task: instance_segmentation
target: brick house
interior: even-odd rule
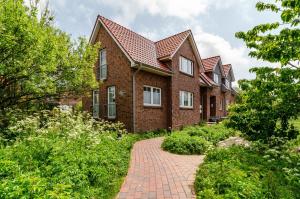
[[[214,121],[226,116],[227,114],[227,109],[229,104],[234,103],[237,92],[232,88],[232,83],[235,79],[233,71],[231,64],[223,65],[222,61],[220,56],[216,56],[208,58],[202,60],[205,72],[200,75],[201,80],[206,83],[202,85],[200,90],[201,96],[201,106],[203,106],[203,110],[201,119],[206,120],[212,120]]]
[[[191,30],[188,30],[155,42],[148,39],[102,16],[98,16],[90,39],[91,43],[101,42],[101,48],[99,51],[99,58],[95,66],[95,70],[96,76],[99,81],[99,89],[92,91],[91,97],[83,97],[83,106],[84,110],[92,112],[94,118],[101,118],[113,121],[119,121],[124,123],[129,131],[134,132],[140,132],[159,129],[177,129],[186,125],[196,124],[205,119],[209,119],[210,111],[205,112],[209,115],[204,116],[200,109],[204,107],[202,98],[206,95],[206,103],[211,103],[207,99],[215,92],[215,96],[224,95],[224,92],[213,91],[223,87],[219,85],[212,85],[208,82],[214,83],[210,76],[210,73],[205,67],[201,58]],[[224,70],[222,65],[219,70],[223,71],[222,80],[230,76],[230,82],[234,80],[231,66]],[[225,110],[224,115],[218,114],[225,117]]]

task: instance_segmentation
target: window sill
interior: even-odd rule
[[[180,73],[187,76],[194,78],[194,74],[185,73],[185,72],[179,70]]]
[[[194,110],[194,107],[180,107],[181,110]]]
[[[143,105],[144,108],[149,109],[162,109],[162,108],[161,104],[160,106],[150,105]]]

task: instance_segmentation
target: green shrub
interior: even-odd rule
[[[220,141],[225,139],[237,133],[232,130],[227,128],[221,124],[217,125],[209,126],[191,126],[183,128],[181,131],[175,132],[170,135],[166,137],[162,145],[163,149],[173,153],[182,154],[204,154],[211,146],[216,144]]]
[[[276,155],[274,157],[274,151],[262,154],[255,149],[234,146],[230,148],[221,148],[209,151],[205,159],[205,163],[200,166],[196,176],[195,187],[198,198],[255,198],[259,199],[264,198],[278,198],[288,199],[299,198],[300,180],[298,168],[299,170],[300,154],[282,154],[280,158]]]
[[[171,135],[165,138],[164,143],[163,141],[162,147],[163,149],[173,153],[182,154],[202,154],[209,148],[210,144],[210,143],[203,138],[195,136],[190,136],[190,135],[186,133],[182,133],[178,132],[179,133],[174,133]]]
[[[127,173],[130,156],[130,151],[134,142],[141,138],[137,135],[127,135],[121,123],[114,124],[103,121],[97,122],[89,117],[81,114],[72,114],[68,112],[56,111],[41,113],[28,117],[9,126],[9,130],[14,136],[14,141],[0,147],[0,198],[114,198],[120,187],[123,180]],[[117,133],[123,133],[122,140],[117,139]]]

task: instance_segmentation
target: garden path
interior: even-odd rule
[[[131,153],[131,158],[130,167],[126,178],[117,197],[119,199],[187,199],[196,198],[193,188],[194,181],[197,168],[202,163],[205,156],[203,155],[180,155],[172,154],[161,149],[161,144],[164,138],[156,138],[140,141],[135,144]]]

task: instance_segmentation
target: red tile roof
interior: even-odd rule
[[[207,59],[202,59],[203,67],[204,65],[205,72],[209,72],[212,71],[217,64],[221,58],[220,56],[213,56],[215,57],[205,58]]]
[[[156,48],[157,52],[157,58],[160,59],[158,58],[168,57],[174,54],[178,48],[185,40],[191,33],[191,30],[187,30],[185,31],[169,37],[156,42],[155,43]]]
[[[153,41],[150,40],[124,27],[102,16],[99,16],[99,20],[101,20],[105,26],[115,38],[128,54],[134,61],[147,65],[158,68],[165,71],[170,72],[171,72],[169,68],[157,60],[157,56],[156,47]]]
[[[215,82],[204,73],[200,73],[200,77],[207,85],[211,87],[214,86],[218,86]]]
[[[226,64],[228,65],[223,65],[223,69],[226,77],[228,76],[229,72],[232,67],[232,65],[230,64]]]

